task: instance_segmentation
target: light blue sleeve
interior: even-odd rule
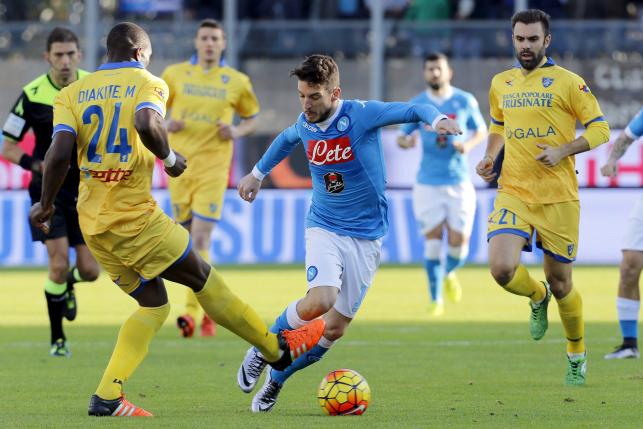
[[[289,155],[300,142],[300,138],[296,128],[296,124],[293,125],[281,132],[273,141],[267,150],[256,165],[260,172],[267,175],[277,165],[285,158]]]
[[[368,101],[363,103],[363,108],[362,115],[366,118],[364,122],[368,129],[378,128],[390,125],[422,122],[431,125],[436,118],[442,114],[434,107],[427,104],[416,104],[401,102],[390,102]]]
[[[469,95],[467,98],[467,104],[469,112],[469,116],[467,122],[467,129],[471,130],[480,131],[486,131],[486,122],[480,111],[479,106],[477,100],[473,96]]]
[[[626,132],[629,131],[628,135],[630,138],[637,139],[643,135],[643,108],[637,114],[628,124],[626,128]]]
[[[419,128],[420,124],[416,122],[414,123],[408,123],[401,125],[400,130],[400,131],[406,135],[409,135]]]

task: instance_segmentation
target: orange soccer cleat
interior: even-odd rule
[[[290,354],[291,361],[293,361],[316,345],[323,333],[325,328],[325,321],[320,318],[311,321],[301,328],[293,330],[285,330],[280,332],[280,335],[287,344]]]
[[[185,314],[178,317],[177,320],[177,326],[181,332],[181,335],[185,338],[189,338],[193,336],[195,329],[195,323],[193,318],[189,314]]]
[[[91,398],[88,410],[88,415],[93,416],[103,416],[126,417],[152,417],[152,414],[142,408],[136,406],[126,400],[124,394],[119,398],[112,400],[105,400],[94,394]]]
[[[201,337],[212,337],[216,335],[216,323],[206,314],[204,314],[201,324],[200,333]]]

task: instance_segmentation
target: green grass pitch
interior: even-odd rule
[[[556,305],[549,306],[550,330],[540,343],[530,340],[527,322],[529,311],[526,299],[507,294],[494,285],[486,267],[467,267],[458,273],[464,288],[463,303],[447,304],[445,316],[433,320],[426,312],[427,296],[424,272],[420,267],[382,266],[354,324],[322,361],[295,375],[284,388],[277,405],[270,414],[254,415],[248,410],[252,396],[241,393],[236,384],[236,371],[248,345],[221,328],[215,339],[180,339],[173,324],[183,305],[183,288],[169,284],[172,314],[152,344],[147,358],[125,386],[128,399],[157,415],[153,420],[90,419],[85,410],[109,357],[121,322],[136,306],[103,275],[95,284],[78,284],[79,316],[75,322],[65,324],[73,355],[70,359],[49,357],[46,309],[42,288],[45,271],[0,271],[0,426],[4,428],[44,428],[129,427],[174,428],[357,427],[467,428],[530,427],[573,428],[640,427],[643,407],[643,367],[640,360],[606,361],[601,357],[620,341],[614,301],[619,272],[616,267],[575,267],[574,280],[583,296],[589,357],[587,386],[573,388],[562,385],[566,366],[565,345]],[[288,303],[305,293],[305,273],[303,267],[223,267],[221,271],[234,291],[254,306],[269,324]],[[364,375],[372,388],[372,402],[364,416],[326,417],[316,402],[316,389],[327,371],[350,367]],[[541,270],[530,268],[531,273],[542,279]]]

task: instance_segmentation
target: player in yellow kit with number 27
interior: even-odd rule
[[[95,72],[61,90],[54,104],[54,134],[52,144],[45,157],[41,200],[31,208],[30,221],[46,233],[53,210],[53,201],[67,173],[75,142],[80,173],[78,208],[80,227],[88,247],[101,265],[119,287],[138,302],[139,307],[121,328],[114,351],[95,394],[91,397],[88,414],[98,416],[148,416],[152,414],[124,399],[122,386],[142,361],[155,334],[168,316],[170,309],[163,279],[183,284],[193,290],[200,304],[212,319],[260,349],[276,368],[285,368],[304,351],[313,347],[321,336],[325,325],[322,318],[298,330],[272,334],[255,311],[230,291],[219,274],[191,248],[188,232],[163,213],[152,198],[150,190],[155,157],[163,160],[166,172],[173,177],[181,175],[187,167],[185,158],[169,148],[163,120],[168,92],[167,84],[146,70],[152,51],[148,35],[135,23],[119,23],[111,30],[107,38],[107,62]]]
[[[567,342],[568,367],[565,379],[567,385],[584,385],[587,359],[584,338],[584,327],[581,296],[572,284],[572,264],[577,254],[580,211],[574,154],[590,150],[608,141],[609,129],[596,99],[581,77],[555,64],[544,52],[551,42],[548,14],[536,9],[517,12],[512,19],[513,43],[519,66],[496,75],[492,81],[489,96],[491,119],[486,155],[477,166],[477,173],[487,181],[494,179],[493,164],[503,144],[505,151],[494,209],[488,219],[489,263],[492,276],[507,292],[531,298],[530,332],[534,340],[542,339],[548,327],[547,309],[552,293],[556,299]],[[530,250],[534,231],[537,245],[544,251],[544,271],[547,282],[537,282],[520,262],[521,250]],[[586,128],[581,136],[576,138],[576,120]]]
[[[170,94],[167,105],[170,119],[167,123],[170,146],[190,159],[190,169],[178,178],[169,182],[169,190],[175,219],[190,231],[195,249],[206,261],[210,261],[209,249],[212,232],[216,223],[221,217],[224,195],[228,182],[233,149],[233,139],[251,134],[255,128],[259,105],[248,76],[226,65],[221,56],[226,44],[225,35],[219,23],[211,18],[200,22],[194,41],[196,53],[191,60],[167,67],[161,76],[169,86]],[[183,337],[192,337],[201,313],[198,301],[191,290],[187,290],[186,311],[176,321]],[[215,326],[205,313],[201,322],[201,336],[215,336]],[[232,125],[235,112],[242,118],[238,125]]]

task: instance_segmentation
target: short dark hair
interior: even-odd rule
[[[138,25],[130,22],[121,22],[113,27],[108,34],[106,43],[107,49],[107,56],[112,60],[130,55],[134,51],[139,48],[143,47],[146,43],[150,43],[148,34]]]
[[[49,52],[53,43],[75,43],[78,49],[80,46],[79,40],[76,34],[72,31],[66,28],[60,27],[55,27],[49,34],[47,38],[46,44],[47,52]]]
[[[197,31],[202,28],[210,28],[219,29],[223,31],[223,27],[222,26],[218,21],[214,19],[209,18],[207,19],[203,19],[199,24]]]
[[[306,57],[302,63],[290,72],[290,76],[296,76],[299,80],[310,84],[321,85],[325,86],[330,89],[339,86],[339,72],[338,65],[331,56],[316,54]]]
[[[512,24],[512,31],[518,21],[525,24],[541,23],[545,36],[549,35],[550,20],[550,16],[545,12],[541,10],[537,9],[530,9],[521,11],[514,14],[511,20]]]
[[[447,55],[441,52],[432,52],[427,55],[426,55],[424,59],[424,63],[431,61],[445,60],[448,64],[448,59]]]

